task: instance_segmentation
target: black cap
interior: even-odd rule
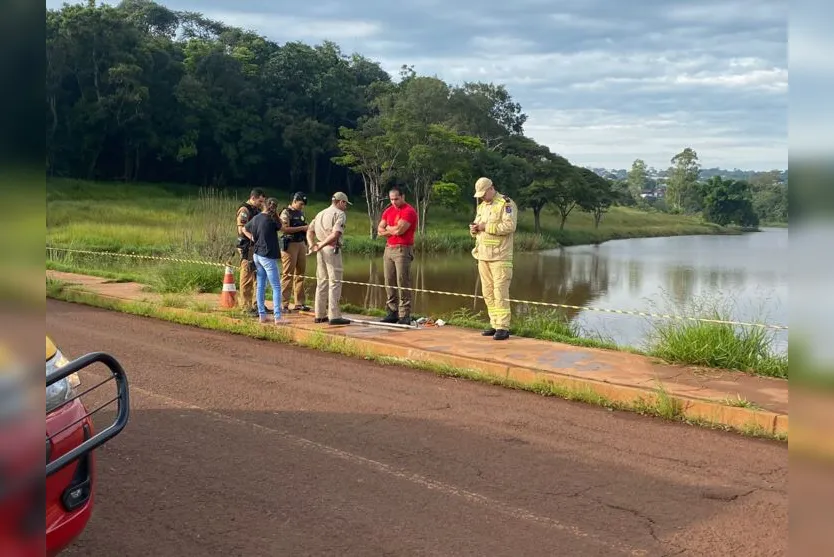
[[[300,201],[301,201],[305,204],[307,204],[307,199],[306,195],[302,192],[295,192],[292,197],[291,202]]]

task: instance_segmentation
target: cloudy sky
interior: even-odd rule
[[[788,82],[787,57],[787,0],[583,0],[579,2],[560,0],[465,0],[351,1],[307,0],[162,0],[170,8],[197,11],[226,23],[254,30],[278,42],[298,40],[314,44],[330,38],[347,53],[356,51],[378,61],[395,77],[401,64],[413,64],[419,74],[436,75],[449,82],[484,81],[504,83],[529,116],[524,132],[579,165],[626,169],[637,157],[658,168],[669,167],[671,157],[688,145],[697,150],[703,166],[764,170],[788,166],[787,118]],[[61,0],[47,0],[47,7],[60,6]]]

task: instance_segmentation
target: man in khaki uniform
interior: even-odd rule
[[[255,293],[256,273],[254,261],[254,247],[248,237],[244,233],[244,226],[261,211],[265,202],[265,193],[262,189],[256,188],[251,191],[248,201],[241,204],[238,208],[236,215],[236,223],[238,235],[237,249],[241,258],[240,265],[240,281],[241,295],[239,304],[242,310],[252,316],[258,316],[258,311],[255,302]]]
[[[346,209],[350,203],[345,193],[338,192],[332,196],[332,205],[318,213],[310,224],[306,234],[311,251],[317,254],[317,268],[316,272],[317,284],[315,306],[315,323],[328,322],[332,325],[345,325],[350,324],[349,320],[342,318],[340,306],[343,272],[341,250],[346,221]]]
[[[282,303],[284,312],[289,312],[290,295],[294,292],[295,298],[294,309],[298,311],[309,311],[310,309],[305,302],[304,277],[306,270],[306,261],[307,251],[306,234],[308,227],[303,210],[307,203],[307,197],[301,192],[297,192],[292,196],[291,204],[282,211],[279,217],[282,223],[282,268],[283,272],[281,280],[282,284]]]
[[[497,192],[490,178],[483,177],[476,180],[474,197],[480,200],[474,221],[470,225],[470,234],[476,241],[472,254],[477,260],[483,295],[490,319],[490,327],[482,332],[483,336],[492,336],[496,340],[506,340],[509,336],[509,331],[511,315],[509,289],[513,272],[513,245],[514,233],[517,227],[517,204],[508,197]]]

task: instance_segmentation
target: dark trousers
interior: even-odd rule
[[[386,246],[383,257],[384,267],[384,278],[387,296],[387,308],[390,313],[395,314],[399,313],[399,317],[409,317],[411,313],[412,294],[411,289],[411,264],[413,260],[413,246]]]

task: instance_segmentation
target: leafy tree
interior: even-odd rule
[[[483,148],[481,140],[475,137],[457,134],[442,126],[432,125],[429,130],[429,136],[425,144],[417,144],[409,151],[407,167],[409,174],[412,178],[417,210],[420,216],[419,227],[420,234],[424,234],[430,205],[436,188],[436,181],[449,171],[465,164],[467,160],[471,158],[473,152]]]
[[[633,163],[632,167],[627,176],[628,189],[635,201],[641,201],[641,195],[646,188],[648,181],[646,163],[641,159],[636,159]]]
[[[487,149],[494,150],[500,148],[504,139],[512,135],[521,136],[527,117],[522,111],[520,104],[514,101],[504,86],[490,83],[480,83],[466,82],[462,86],[452,89],[449,101],[451,110],[450,125],[461,132],[481,139]]]
[[[687,205],[691,206],[698,198],[697,191],[697,185],[700,173],[700,165],[696,151],[688,147],[670,159],[673,165],[669,171],[668,185],[666,196],[670,209],[674,212],[685,212]]]
[[[787,223],[788,219],[788,185],[782,182],[781,171],[771,171],[753,176],[749,181],[752,193],[754,210],[761,221]]]
[[[746,181],[724,179],[718,176],[714,176],[707,181],[704,186],[705,195],[704,200],[704,218],[709,221],[723,226],[734,223],[746,227],[758,225],[759,220],[753,208],[752,199],[752,193],[749,185]]]
[[[604,214],[610,209],[611,205],[615,202],[617,195],[612,186],[611,182],[592,171],[586,168],[580,168],[579,172],[583,179],[586,187],[584,193],[580,198],[578,204],[583,210],[591,213],[594,218],[595,228],[598,228]]]
[[[391,136],[386,134],[379,117],[372,117],[362,122],[357,129],[341,127],[338,145],[344,155],[334,157],[334,162],[351,169],[362,177],[369,221],[369,233],[372,238],[376,238],[376,230],[386,201],[385,190],[386,184],[394,174],[395,170],[402,161],[402,146]]]
[[[520,195],[521,206],[532,208],[534,214],[535,232],[541,233],[540,215],[543,208],[548,204],[555,205],[561,217],[560,230],[563,229],[568,216],[577,205],[584,194],[584,182],[577,169],[568,163],[566,159],[557,155],[541,155],[534,165],[534,179],[528,186],[521,188]]]

